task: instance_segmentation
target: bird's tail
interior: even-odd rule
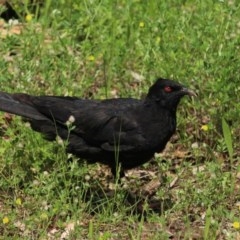
[[[35,109],[31,102],[31,96],[26,94],[11,94],[3,92],[0,92],[0,111],[6,112],[21,116],[25,118],[27,118],[35,120],[46,120],[46,117],[40,113],[40,112]]]

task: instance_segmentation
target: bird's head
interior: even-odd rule
[[[176,81],[160,78],[151,86],[147,95],[147,99],[157,102],[163,107],[165,107],[171,110],[176,110],[178,104],[180,100],[184,95],[195,96],[197,95],[191,90],[185,87]]]

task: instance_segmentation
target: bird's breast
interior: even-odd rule
[[[176,130],[176,118],[172,117],[166,115],[165,118],[159,117],[161,118],[155,118],[147,124],[143,124],[142,130],[144,134],[145,139],[147,139],[146,143],[147,141],[148,148],[155,152],[159,152],[163,150],[169,140]]]

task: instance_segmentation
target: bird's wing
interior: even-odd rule
[[[145,143],[145,139],[142,133],[142,129],[141,129],[134,113],[134,109],[141,101],[134,99],[115,99],[102,101],[90,100],[84,100],[76,98],[54,97],[34,97],[32,100],[34,107],[42,114],[54,120],[57,124],[66,125],[67,120],[72,120],[73,129],[71,130],[73,134],[75,134],[79,136],[90,145],[94,146],[98,146],[107,151],[116,151],[117,148],[120,151],[135,151]]]

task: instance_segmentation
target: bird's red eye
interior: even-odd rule
[[[169,86],[165,86],[164,89],[165,92],[168,93],[172,92],[172,88]]]

